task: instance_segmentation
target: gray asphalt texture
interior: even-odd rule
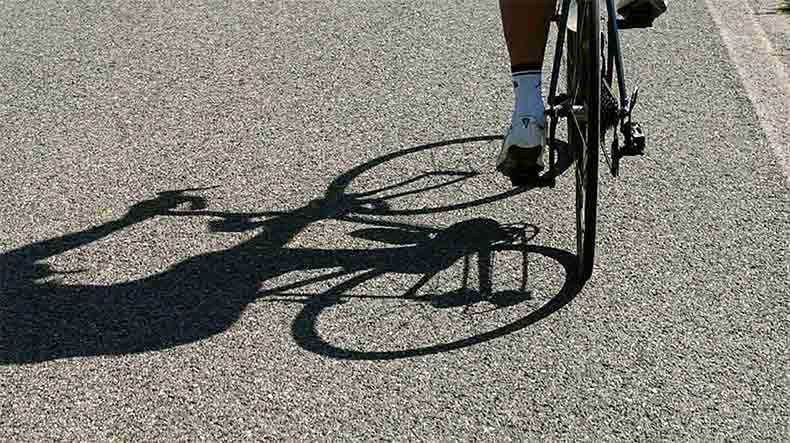
[[[649,133],[648,155],[626,161],[618,180],[602,174],[598,252],[594,275],[578,295],[568,282],[575,245],[572,169],[553,188],[514,192],[493,170],[493,159],[513,102],[496,1],[428,1],[316,0],[253,2],[0,2],[0,413],[0,441],[375,440],[786,440],[790,434],[790,326],[789,190],[702,1],[677,0],[653,30],[624,33],[629,80],[643,89],[637,113]],[[528,225],[528,279],[522,275],[523,247],[501,240],[489,260],[474,250]],[[479,297],[480,272],[492,274],[493,296]],[[207,189],[159,194],[187,188]]]

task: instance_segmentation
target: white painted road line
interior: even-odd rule
[[[755,18],[753,12],[743,0],[706,0],[710,13],[716,23],[725,44],[752,102],[768,141],[776,156],[790,184],[790,77],[784,64],[777,58],[766,34]]]

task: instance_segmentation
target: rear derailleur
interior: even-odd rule
[[[636,104],[639,90],[637,88],[630,97],[625,102],[625,108],[619,111],[620,132],[623,136],[623,144],[620,146],[617,130],[615,130],[611,147],[612,156],[611,163],[611,174],[615,177],[619,176],[619,167],[621,158],[627,156],[643,155],[644,153],[646,139],[640,124],[632,120],[632,113]]]

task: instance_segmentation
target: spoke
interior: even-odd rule
[[[579,72],[583,72],[584,67],[580,67],[580,62],[583,58],[581,53],[583,49],[577,44],[575,58],[574,74],[575,80],[574,89],[571,102],[572,107],[577,103],[582,81]],[[583,148],[583,152],[587,152],[586,131],[582,131],[581,127],[576,117],[575,112],[571,109],[571,119],[582,142]],[[582,41],[582,34],[586,26],[585,20],[587,14],[577,14],[577,28],[575,37],[578,42]],[[583,178],[586,174],[586,168],[582,168]],[[577,166],[579,161],[583,156],[577,156]],[[587,106],[586,101],[583,106],[586,112]],[[569,126],[569,131],[573,129]]]
[[[585,132],[587,132],[581,129],[580,125],[573,112],[571,112],[572,119],[574,124],[575,125],[583,144],[584,149],[585,153],[587,149],[586,137]],[[585,106],[586,108],[586,103]]]

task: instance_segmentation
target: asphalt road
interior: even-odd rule
[[[573,173],[564,174],[556,188],[515,192],[493,170],[493,160],[512,102],[507,62],[495,1],[457,0],[428,1],[316,0],[249,2],[0,2],[0,385],[0,441],[65,440],[69,441],[314,440],[521,440],[525,439],[652,440],[785,440],[789,434],[790,189],[703,2],[675,0],[655,29],[624,34],[629,80],[643,87],[637,114],[648,130],[649,154],[627,161],[618,180],[602,175],[598,253],[594,275],[581,292],[573,291]]]

